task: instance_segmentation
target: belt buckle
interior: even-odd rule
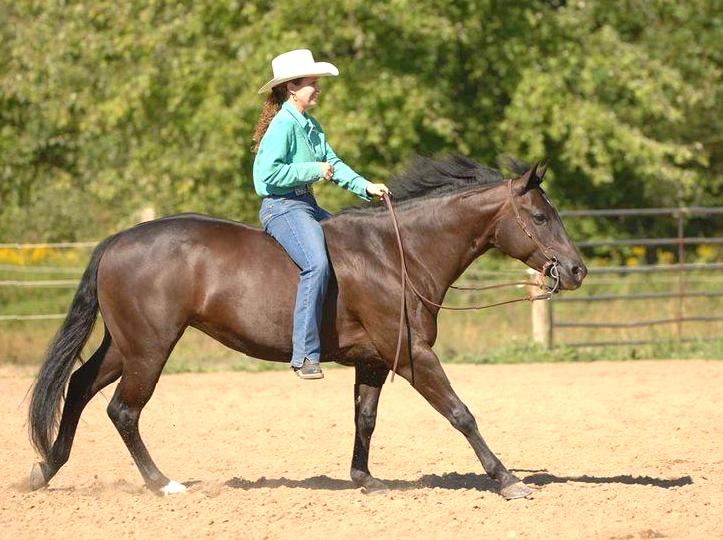
[[[295,188],[294,187],[294,191],[295,195],[299,196],[303,195],[307,193],[314,193],[309,185],[305,185]]]

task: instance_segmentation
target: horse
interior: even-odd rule
[[[106,410],[136,464],[147,488],[160,496],[185,491],[185,485],[169,479],[157,468],[139,433],[139,415],[151,396],[170,353],[188,326],[198,329],[227,346],[257,359],[288,363],[292,353],[292,315],[299,270],[273,238],[254,226],[197,214],[182,214],[145,222],[106,238],[94,248],[67,315],[50,346],[34,383],[29,410],[30,439],[42,460],[34,464],[30,476],[31,489],[45,487],[68,459],[81,412],[96,392],[120,378]],[[459,155],[444,159],[420,158],[397,177],[394,197],[397,220],[403,236],[407,270],[418,292],[440,304],[448,289],[477,257],[493,247],[541,272],[553,257],[559,274],[559,289],[579,288],[587,271],[556,211],[541,188],[545,167],[535,165],[519,176],[504,182],[500,173]],[[322,222],[332,274],[323,309],[321,336],[322,360],[354,367],[355,434],[350,474],[354,484],[365,492],[385,491],[388,487],[369,472],[368,459],[381,391],[394,362],[401,294],[399,256],[391,218],[381,205],[344,210]],[[500,495],[509,499],[528,496],[532,491],[503,465],[483,440],[474,417],[454,391],[433,348],[436,339],[438,308],[406,291],[406,345],[399,354],[397,372],[467,438],[487,474],[498,483]],[[80,354],[100,313],[106,331],[98,348],[83,364]]]

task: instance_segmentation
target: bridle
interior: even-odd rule
[[[538,239],[527,227],[525,223],[522,219],[514,197],[512,186],[513,179],[509,179],[508,185],[509,200],[514,211],[516,220],[527,237],[531,239],[537,246],[547,260],[543,266],[541,276],[550,275],[556,282],[555,287],[551,291],[552,293],[556,292],[559,285],[559,271],[557,267],[558,263],[557,258],[549,253],[546,247],[542,245]]]
[[[382,197],[390,213],[395,231],[400,258],[401,274],[401,290],[402,288],[400,311],[398,341],[392,371],[391,381],[393,382],[396,372],[401,349],[404,315],[406,311],[406,287],[407,281],[412,290],[421,300],[430,305],[441,309],[454,310],[479,310],[524,301],[548,300],[559,290],[560,278],[557,259],[550,255],[548,251],[530,231],[522,219],[513,195],[512,184],[512,178],[508,182],[509,200],[515,214],[516,221],[528,237],[533,240],[547,260],[542,269],[539,282],[519,281],[496,284],[482,287],[449,287],[461,290],[486,290],[511,286],[524,285],[535,285],[547,291],[537,295],[529,295],[519,298],[483,305],[476,305],[459,307],[438,304],[427,298],[419,292],[410,279],[407,269],[401,236],[396,216],[388,193],[384,193]],[[547,285],[544,278],[547,275],[553,279],[553,286]]]

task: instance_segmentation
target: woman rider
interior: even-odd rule
[[[330,272],[322,228],[318,222],[332,215],[318,206],[310,185],[321,179],[330,180],[365,200],[390,192],[384,184],[369,182],[338,158],[326,140],[324,132],[318,122],[305,111],[316,104],[320,93],[318,81],[321,76],[338,76],[338,69],[330,63],[316,62],[308,49],[285,52],[272,60],[273,79],[260,88],[259,95],[272,90],[265,102],[254,133],[256,157],[253,168],[254,187],[258,195],[263,197],[259,215],[262,226],[285,250],[300,269],[300,279],[296,296],[293,320],[293,349],[291,365],[296,375],[303,379],[319,379],[324,377],[320,365],[320,327],[323,304]]]

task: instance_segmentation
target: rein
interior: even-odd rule
[[[406,286],[408,282],[411,289],[421,300],[430,305],[442,309],[459,311],[466,310],[480,310],[525,301],[533,302],[537,300],[550,299],[559,288],[560,280],[556,257],[549,255],[547,250],[528,229],[521,217],[513,196],[512,185],[512,180],[508,180],[509,199],[514,211],[516,220],[526,235],[535,242],[547,260],[540,275],[540,282],[519,281],[509,282],[479,287],[463,287],[449,286],[459,290],[486,290],[519,285],[535,285],[541,288],[546,288],[547,292],[536,295],[529,294],[524,297],[483,305],[476,305],[457,307],[438,304],[427,298],[419,292],[410,279],[406,265],[402,240],[395,212],[388,194],[384,193],[382,197],[390,213],[395,231],[400,258],[401,272],[401,285],[402,291],[400,309],[398,340],[392,371],[391,382],[393,382],[396,372],[401,349],[402,335],[404,324],[404,314],[406,310]],[[554,280],[554,284],[551,288],[544,283],[544,277],[547,273]]]

